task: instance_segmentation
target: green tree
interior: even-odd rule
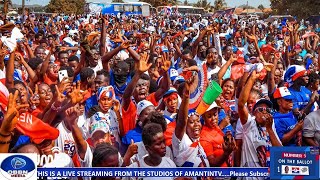
[[[183,4],[184,5],[186,6],[190,4],[187,2],[189,1],[185,0]]]
[[[214,7],[213,5],[214,10],[220,10],[226,7],[227,5],[225,1],[226,0],[215,0],[214,3]]]
[[[265,8],[261,3],[258,7],[258,9],[262,10],[262,12]]]
[[[198,2],[193,6],[197,7],[201,7],[207,10],[211,8],[211,3],[206,0],[198,0]]]
[[[254,7],[249,5],[244,4],[244,5],[237,6],[240,8],[247,9],[254,9]]]
[[[47,12],[56,13],[73,14],[80,14],[84,13],[84,6],[86,2],[85,0],[50,0],[49,4],[46,7]]]
[[[272,9],[274,14],[284,15],[288,14],[289,15],[297,16],[299,18],[306,18],[310,16],[311,15],[318,15],[319,13],[320,5],[320,1],[318,0],[306,0],[302,1],[298,0],[270,0]]]

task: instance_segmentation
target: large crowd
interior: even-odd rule
[[[41,163],[42,167],[156,167],[160,168],[181,167],[270,167],[270,147],[279,146],[320,146],[320,112],[318,104],[320,47],[319,42],[319,27],[304,21],[291,22],[285,19],[276,19],[271,22],[260,20],[249,22],[244,19],[236,19],[232,16],[202,18],[197,16],[160,16],[144,17],[140,16],[80,15],[55,15],[49,16],[31,14],[23,19],[2,16],[0,22],[1,39],[0,44],[0,107],[1,111],[0,146],[0,153],[36,153],[40,155],[55,155],[53,161]],[[90,179],[104,179],[97,176]]]

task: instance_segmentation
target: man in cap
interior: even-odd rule
[[[300,130],[302,130],[303,125],[303,121],[298,122],[292,111],[293,107],[293,101],[294,97],[291,94],[287,87],[281,87],[279,88],[278,88],[274,91],[273,96],[279,106],[278,112],[275,112],[273,116],[277,133],[283,145],[288,146],[296,146],[298,138],[297,135]]]
[[[151,102],[146,100],[141,100],[137,105],[137,112],[136,110],[137,121],[134,129],[131,130],[127,132],[125,136],[122,139],[122,143],[127,146],[130,145],[132,139],[135,142],[141,142],[142,140],[142,126],[144,122],[147,118],[150,113],[156,110],[155,109],[154,105]]]
[[[289,66],[284,76],[284,80],[288,83],[289,88],[288,89],[293,97],[294,97],[293,102],[293,111],[296,116],[301,119],[302,118],[307,114],[309,113],[314,103],[318,100],[319,96],[317,92],[310,94],[310,91],[305,87],[308,83],[309,80],[308,73],[304,67],[303,66],[295,65],[291,65],[293,66]]]

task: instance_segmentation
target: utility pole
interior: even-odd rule
[[[247,16],[248,14],[248,6],[249,8],[248,4],[248,0],[247,3]]]
[[[24,22],[25,18],[24,20],[25,12],[25,0],[22,0],[22,20],[21,20],[23,24]]]

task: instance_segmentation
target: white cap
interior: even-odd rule
[[[106,133],[110,132],[110,128],[111,118],[109,113],[103,114],[105,113],[100,112],[96,112],[93,116],[90,117],[90,122],[89,133],[91,137],[95,132],[100,131],[104,131],[102,132]]]
[[[213,102],[210,106],[206,111],[207,112],[213,109],[214,108],[219,107],[216,102]]]
[[[137,105],[137,115],[141,115],[139,114],[146,108],[150,106],[154,106],[151,102],[146,100],[144,100],[140,101]]]

